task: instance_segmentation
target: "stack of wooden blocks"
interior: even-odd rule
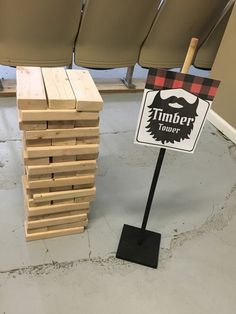
[[[33,240],[83,232],[88,222],[88,214],[91,202],[95,197],[96,190],[94,185],[96,168],[96,161],[99,151],[99,112],[102,108],[103,101],[88,71],[82,70],[66,70],[62,68],[51,68],[17,67],[17,103],[19,111],[19,125],[23,133],[23,153],[25,174],[22,181],[25,200],[26,218],[25,226],[26,240]]]

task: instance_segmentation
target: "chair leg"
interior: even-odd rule
[[[2,80],[0,78],[0,91],[4,91],[3,90]]]
[[[134,89],[136,88],[135,84],[132,83],[132,81],[134,69],[135,66],[131,66],[127,68],[127,70],[126,77],[122,79],[121,79],[125,86],[130,89]]]

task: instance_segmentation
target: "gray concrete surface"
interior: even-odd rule
[[[159,269],[155,270],[115,259],[115,254],[123,224],[140,225],[152,175],[159,149],[133,145],[133,138],[142,94],[119,94],[104,96],[105,105],[101,117],[101,146],[98,164],[97,187],[97,197],[92,207],[88,228],[84,234],[63,237],[26,243],[23,230],[24,214],[20,177],[22,173],[21,146],[20,133],[17,126],[17,115],[14,98],[0,99],[0,314],[60,314],[64,313],[103,314],[139,313],[162,314],[236,314],[236,238],[235,234],[236,222],[236,147],[226,139],[211,125],[207,122],[194,155],[168,151],[166,155],[156,196],[153,205],[148,229],[162,233],[162,238]]]

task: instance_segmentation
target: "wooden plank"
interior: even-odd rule
[[[77,155],[76,158],[77,161],[92,160],[96,160],[98,157],[99,153],[98,152],[94,154],[85,154]]]
[[[70,223],[61,224],[57,225],[48,226],[32,229],[27,229],[27,232],[30,234],[32,234],[40,232],[56,230],[59,230],[67,228],[82,227],[83,227],[87,226],[88,222],[88,220],[83,220],[85,221],[78,221]]]
[[[78,112],[75,110],[58,110],[49,109],[45,110],[20,110],[19,113],[21,121],[25,122],[32,121],[44,121],[73,120],[98,120],[99,114],[96,112]]]
[[[42,166],[27,166],[26,170],[27,170],[28,175],[34,175],[41,174],[67,172],[74,171],[78,172],[79,171],[95,171],[96,167],[96,160],[89,160],[87,161],[78,161],[64,162],[52,163],[48,165]]]
[[[68,199],[76,197],[77,198],[91,196],[91,197],[95,197],[96,192],[96,188],[94,186],[93,188],[77,190],[62,191],[56,192],[44,193],[34,194],[33,200],[37,203],[40,202],[50,201],[57,200]]]
[[[17,83],[17,103],[19,109],[26,109],[35,110],[42,109],[42,110],[47,108],[47,100],[43,81],[41,69],[38,67],[17,67],[16,73]]]
[[[75,137],[80,138],[84,138],[96,136],[99,136],[99,127],[79,127],[81,128],[65,129],[49,129],[42,131],[28,131],[24,132],[24,137],[29,140],[38,139],[67,138]]]
[[[26,208],[31,207],[37,206],[38,204],[34,202],[34,200],[30,197],[33,197],[33,195],[28,195],[26,188],[27,186],[25,178],[25,176],[22,176],[22,185],[23,189],[24,203]],[[42,202],[41,205],[44,206],[44,205],[48,206],[50,205],[50,201],[44,201],[46,202]]]
[[[60,187],[74,185],[81,185],[86,184],[93,185],[95,180],[95,176],[93,175],[83,175],[79,176],[67,177],[64,178],[62,177],[50,179],[37,180],[31,181],[27,181],[28,188],[30,189],[45,188],[50,187],[48,188],[55,187]]]
[[[76,139],[76,143],[77,145],[80,144],[99,144],[100,142],[100,137],[98,136],[94,137],[92,137],[78,138]]]
[[[19,128],[21,131],[25,131],[42,130],[46,130],[47,128],[47,122],[43,121],[39,121],[35,122],[33,121],[23,122],[19,120]]]
[[[75,95],[76,101],[76,107],[77,111],[101,111],[103,107],[103,101],[91,76],[87,70],[66,70],[71,85]]]
[[[27,147],[26,152],[26,156],[29,158],[51,157],[58,156],[65,156],[78,155],[91,154],[98,153],[99,148],[98,144],[82,144],[80,145],[57,146],[39,147]]]
[[[48,157],[38,158],[29,158],[25,156],[24,159],[24,165],[27,166],[32,166],[47,165],[49,164],[49,159]]]
[[[56,237],[61,236],[70,235],[84,232],[84,227],[65,228],[66,229],[55,230],[40,232],[35,233],[31,234],[27,232],[27,228],[25,225],[25,233],[26,239],[27,241],[44,239]]]
[[[27,147],[39,147],[50,146],[51,144],[51,139],[40,139],[30,140],[26,140],[24,136],[23,138],[24,146]]]
[[[72,89],[65,70],[64,68],[42,68],[43,77],[46,89],[46,91],[48,98],[49,108],[54,109],[74,109],[76,106],[75,96]]]
[[[34,221],[43,219],[47,219],[63,217],[67,216],[82,215],[86,215],[87,218],[88,214],[89,213],[81,213],[81,211],[79,210],[76,210],[72,211],[66,211],[55,213],[51,213],[44,215],[39,215],[32,217],[27,217],[28,221]]]
[[[75,127],[98,127],[99,125],[99,118],[95,120],[76,120],[75,123]]]
[[[51,218],[46,218],[30,220],[27,221],[27,229],[34,229],[38,228],[64,224],[76,222],[82,222],[86,223],[87,221],[87,214],[79,214],[75,215],[67,215],[59,217]]]
[[[71,129],[74,127],[75,121],[68,120],[65,120],[61,121],[48,121],[48,130],[55,129],[62,129],[66,130]]]
[[[40,215],[45,215],[59,213],[69,211],[80,211],[81,215],[83,213],[88,213],[89,211],[89,202],[77,202],[75,203],[58,204],[44,205],[42,207],[40,202],[40,206],[30,207],[29,204],[30,203],[26,204],[26,210],[29,217],[32,217]]]

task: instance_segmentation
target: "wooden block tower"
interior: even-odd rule
[[[26,215],[25,228],[26,240],[32,240],[41,239],[83,232],[88,222],[88,214],[91,202],[95,197],[96,189],[94,185],[96,168],[96,161],[99,151],[99,112],[103,106],[103,101],[88,71],[84,70],[66,70],[62,68],[17,67],[17,104],[19,111],[19,126],[23,133],[23,154],[25,175],[22,177]]]

